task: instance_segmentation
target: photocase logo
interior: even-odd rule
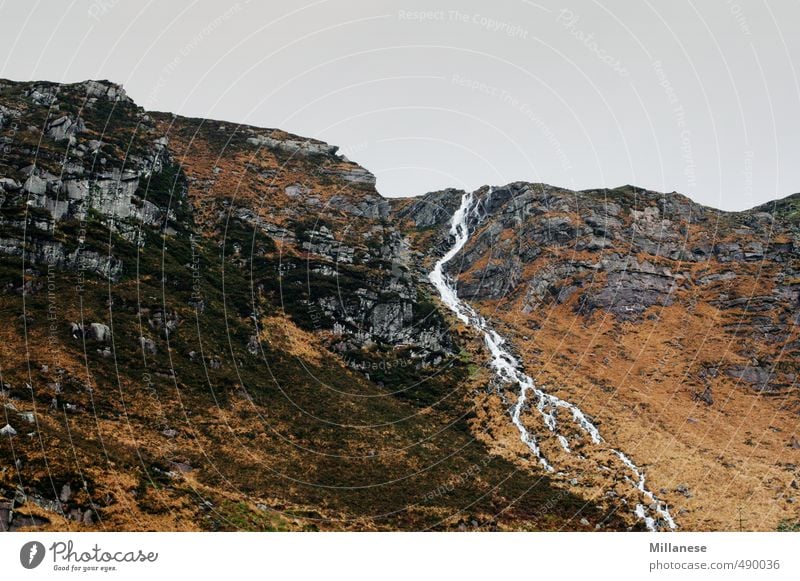
[[[33,569],[39,566],[42,562],[45,556],[46,551],[44,545],[37,541],[30,541],[23,545],[20,551],[20,561],[23,567],[27,569]]]

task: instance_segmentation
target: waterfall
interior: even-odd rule
[[[538,388],[532,378],[524,372],[522,364],[506,347],[507,341],[492,328],[490,324],[469,305],[459,299],[454,283],[444,272],[444,267],[463,249],[469,238],[469,223],[470,213],[476,210],[474,193],[465,193],[462,197],[460,205],[451,218],[450,231],[454,243],[441,259],[437,261],[429,276],[430,282],[436,287],[441,299],[459,320],[480,332],[491,355],[490,365],[500,381],[519,387],[517,400],[511,411],[511,418],[520,435],[521,440],[546,471],[555,472],[554,466],[543,453],[537,439],[522,423],[521,416],[529,399],[538,412],[546,429],[555,438],[566,453],[572,454],[570,438],[560,431],[558,411],[563,410],[569,413],[574,424],[592,445],[605,445],[604,441],[597,428],[576,405],[545,392]],[[625,468],[633,474],[633,478],[624,476],[642,496],[655,506],[655,517],[651,507],[638,502],[633,512],[652,531],[660,530],[659,519],[665,523],[669,529],[675,529],[676,525],[666,506],[646,488],[644,473],[624,453],[609,447]]]

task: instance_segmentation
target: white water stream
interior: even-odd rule
[[[464,324],[470,325],[481,333],[491,354],[491,365],[500,381],[519,386],[518,398],[511,412],[511,420],[520,433],[520,437],[546,471],[555,472],[554,467],[542,452],[537,439],[523,424],[521,418],[529,399],[541,416],[545,427],[557,440],[566,453],[571,453],[570,439],[559,430],[558,411],[563,410],[568,413],[576,426],[592,444],[599,445],[605,443],[597,428],[577,406],[540,390],[531,377],[524,373],[521,363],[505,347],[506,341],[470,306],[459,299],[454,285],[443,271],[443,267],[459,253],[469,239],[469,213],[475,214],[477,207],[472,193],[465,193],[462,198],[460,207],[455,211],[451,220],[450,234],[454,237],[454,244],[449,250],[435,265],[433,271],[429,273],[429,280],[437,289],[442,300]],[[608,448],[635,477],[624,476],[649,503],[649,507],[641,503],[636,504],[634,512],[645,524],[650,531],[659,530],[659,519],[671,529],[677,528],[667,508],[646,487],[644,474],[623,452]],[[654,517],[651,506],[656,507]]]

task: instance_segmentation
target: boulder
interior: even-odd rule
[[[45,134],[56,141],[61,141],[72,138],[79,133],[86,131],[86,127],[82,119],[78,117],[74,120],[68,116],[64,115],[48,123],[45,130]]]
[[[71,487],[69,483],[66,483],[62,486],[59,498],[61,502],[65,503],[69,502],[72,497],[72,491]]]
[[[91,323],[86,333],[86,338],[94,341],[105,342],[109,341],[111,337],[111,330],[107,325],[100,323]]]
[[[7,424],[2,428],[0,430],[0,436],[13,436],[17,435],[17,431],[11,426]]]
[[[32,174],[25,182],[23,186],[24,190],[31,194],[36,195],[44,195],[47,190],[47,181],[37,175]]]
[[[70,333],[73,339],[78,339],[83,337],[83,326],[73,321],[70,325]]]
[[[0,190],[3,190],[7,192],[13,192],[17,191],[22,187],[20,183],[13,179],[4,177],[5,178],[0,178]]]
[[[87,97],[92,98],[103,98],[110,101],[129,101],[125,91],[122,86],[117,84],[106,81],[101,81],[89,80],[84,83]]]
[[[141,348],[145,353],[153,355],[157,353],[157,347],[155,343],[152,339],[142,336],[140,336],[139,340]]]

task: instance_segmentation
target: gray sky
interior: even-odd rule
[[[677,190],[704,204],[737,210],[800,191],[800,85],[794,60],[800,55],[799,3],[750,0],[593,1],[589,0],[435,0],[326,0],[290,2],[221,1],[0,0],[0,77],[21,80],[45,79],[69,82],[102,77],[124,84],[131,98],[146,108],[278,128],[340,145],[345,154],[377,174],[379,191],[388,196],[419,194],[448,186],[469,188],[518,180],[541,181],[578,189],[630,183],[662,191]]]

